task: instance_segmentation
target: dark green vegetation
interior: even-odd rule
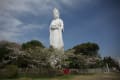
[[[81,69],[88,68],[97,68],[102,67],[102,63],[101,62],[102,60],[98,53],[99,47],[96,43],[92,43],[88,42],[89,43],[85,43],[74,46],[73,48],[68,50],[67,53],[68,51],[68,55],[69,67],[72,68],[77,68]]]
[[[63,74],[63,73],[62,69],[67,68],[71,70],[71,74],[77,74],[86,73],[90,72],[86,69],[94,69],[99,68],[105,70],[103,69],[107,66],[105,65],[108,64],[109,68],[113,68],[118,69],[115,71],[119,71],[120,69],[120,68],[117,61],[116,61],[110,57],[106,57],[103,59],[101,58],[99,53],[98,53],[100,48],[99,48],[98,44],[94,43],[90,43],[90,42],[77,45],[70,49],[64,52],[64,56],[63,56],[59,54],[63,54],[59,51],[57,51],[51,48],[46,48],[40,41],[34,40],[32,40],[22,44],[18,44],[13,42],[4,41],[0,41],[0,78],[6,78],[31,77],[49,77],[62,76]],[[51,67],[50,63],[50,59],[52,55],[57,56],[55,57],[62,56],[60,61],[62,62],[56,63],[61,65],[61,67],[60,69],[54,68]]]
[[[60,76],[49,78],[36,78],[24,77],[13,79],[2,79],[5,80],[120,80],[120,75],[119,77],[120,73],[100,73],[98,74],[93,74],[79,75],[68,75]]]
[[[33,48],[38,47],[45,48],[45,47],[41,42],[36,40],[31,40],[33,41],[29,41],[27,42],[22,44],[22,49],[28,49],[30,48],[33,49],[31,48],[35,49]]]
[[[75,53],[74,51],[75,54],[79,54],[91,56],[97,56],[98,54],[99,46],[95,43],[89,43],[91,42],[80,44],[72,48],[75,49]]]
[[[108,64],[109,68],[115,67],[116,69],[120,71],[120,65],[118,65],[119,63],[109,56],[110,57],[104,57],[103,61],[103,65]]]

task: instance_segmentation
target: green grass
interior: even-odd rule
[[[45,78],[46,77],[42,78],[37,78],[23,77],[15,79],[2,79],[5,80],[120,80],[120,73],[100,73],[98,74],[92,74],[78,75],[67,75],[56,77],[55,77],[47,78],[49,77]],[[1,79],[0,78],[0,80],[1,80]]]

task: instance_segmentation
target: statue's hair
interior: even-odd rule
[[[53,13],[57,12],[59,15],[59,10],[56,8],[54,8],[53,11]]]

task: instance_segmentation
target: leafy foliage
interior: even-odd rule
[[[86,55],[90,56],[94,56],[98,55],[99,46],[95,43],[91,43],[90,42],[86,43],[80,44],[72,48],[76,51],[73,53],[78,54]]]
[[[116,68],[120,71],[119,63],[114,59],[113,58],[109,56],[110,57],[104,57],[103,62],[103,64],[105,67],[107,63],[109,67],[110,68],[115,67]]]
[[[18,67],[15,65],[7,65],[0,73],[0,77],[2,78],[6,77],[7,78],[12,78],[17,76],[18,72]]]
[[[5,56],[6,55],[8,54],[12,51],[6,47],[6,45],[2,46],[0,48],[0,62]]]
[[[26,49],[30,48],[34,49],[32,48],[38,47],[45,48],[45,47],[40,41],[36,40],[32,40],[28,42],[22,44],[22,49]]]
[[[68,50],[64,52],[56,50],[56,49],[49,48],[45,48],[45,47],[40,41],[34,40],[30,40],[32,41],[29,41],[20,45],[16,43],[5,41],[0,41],[0,69],[4,69],[6,70],[5,73],[7,73],[2,75],[4,75],[8,77],[10,77],[17,74],[16,72],[18,68],[19,69],[24,70],[26,74],[29,74],[30,71],[34,71],[33,72],[32,74],[30,72],[30,75],[39,75],[53,76],[57,74],[59,74],[58,67],[60,70],[60,67],[65,68],[83,69],[88,68],[96,68],[103,67],[107,62],[110,67],[116,67],[119,69],[118,63],[114,62],[116,61],[110,57],[105,57],[102,62],[101,58],[98,53],[99,48],[98,44],[94,43],[90,43],[90,42],[77,45],[71,49]],[[51,65],[51,62],[55,62],[55,66]],[[9,70],[13,70],[13,74],[12,71]],[[3,74],[2,73],[0,74],[1,75]],[[51,74],[51,75],[49,74],[50,72]]]
[[[101,63],[100,65],[101,61],[101,59],[98,53],[99,47],[96,43],[92,43],[88,42],[89,43],[84,43],[74,46],[73,48],[66,51],[66,54],[68,58],[66,60],[67,64],[69,67],[70,68],[84,69],[85,68],[94,68],[101,67]]]

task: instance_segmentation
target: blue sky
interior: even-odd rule
[[[59,9],[60,11],[60,15],[64,22],[64,27],[65,29],[63,35],[65,49],[67,49],[71,48],[76,45],[79,44],[86,42],[93,42],[97,43],[100,47],[100,49],[99,53],[103,56],[108,56],[119,57],[120,59],[120,50],[119,52],[120,46],[120,36],[119,38],[120,30],[120,1],[118,0],[0,0],[0,40],[5,40],[14,41],[20,43],[21,43],[35,39],[41,41],[45,46],[49,47],[49,25],[52,19],[53,19],[52,12],[53,8],[55,7]]]

